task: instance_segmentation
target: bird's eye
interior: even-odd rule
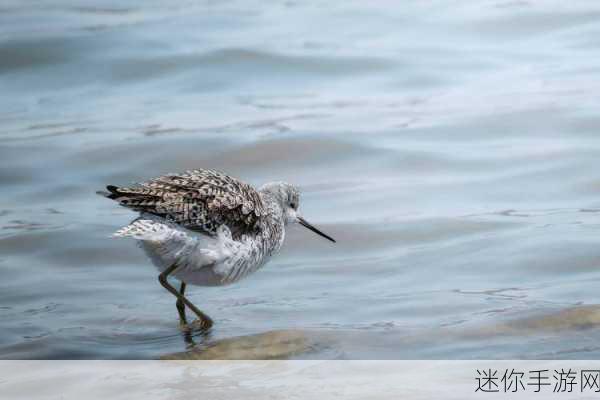
[[[292,202],[291,204],[290,202],[290,207],[294,209],[296,209],[297,206],[296,203]]]

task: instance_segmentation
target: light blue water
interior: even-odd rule
[[[335,246],[298,227],[291,229],[283,253],[253,277],[226,288],[189,288],[190,299],[216,319],[210,338],[194,337],[198,344],[279,329],[299,329],[335,338],[327,350],[315,349],[299,357],[392,358],[599,358],[598,311],[561,318],[575,306],[600,304],[600,116],[600,5],[594,2],[462,1],[420,1],[371,5],[364,2],[179,2],[174,7],[158,1],[3,1],[0,9],[0,358],[151,358],[186,349],[172,297],[157,283],[155,269],[132,242],[108,238],[135,215],[93,194],[107,184],[122,184],[188,168],[217,168],[257,185],[270,180],[287,180],[301,186],[303,215],[339,240]]]

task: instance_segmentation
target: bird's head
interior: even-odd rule
[[[298,223],[321,236],[335,243],[334,239],[319,230],[305,220],[301,215],[299,211],[300,192],[296,186],[283,182],[273,182],[263,185],[260,189],[260,191],[268,194],[278,202],[282,210],[285,223]]]

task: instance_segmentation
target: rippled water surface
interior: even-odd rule
[[[184,353],[209,358],[600,358],[600,152],[600,3],[572,1],[420,1],[372,5],[362,2],[181,2],[172,7],[161,1],[9,1],[0,4],[0,358],[159,358]],[[227,288],[189,288],[189,297],[217,322],[208,336],[180,332],[173,298],[157,282],[156,271],[133,242],[108,237],[134,217],[133,213],[94,194],[106,184],[125,184],[163,173],[201,167],[220,169],[256,185],[271,180],[287,180],[301,186],[303,215],[339,240],[335,246],[300,228],[291,227],[283,252],[253,277]]]

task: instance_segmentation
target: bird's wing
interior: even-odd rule
[[[162,176],[128,187],[107,186],[109,193],[107,197],[118,201],[120,205],[142,212],[157,215],[188,229],[202,232],[215,236],[219,226],[225,224],[230,230],[234,239],[255,229],[258,221],[265,213],[265,207],[259,193],[251,186],[225,174],[211,170],[193,170],[178,174],[170,174]]]

